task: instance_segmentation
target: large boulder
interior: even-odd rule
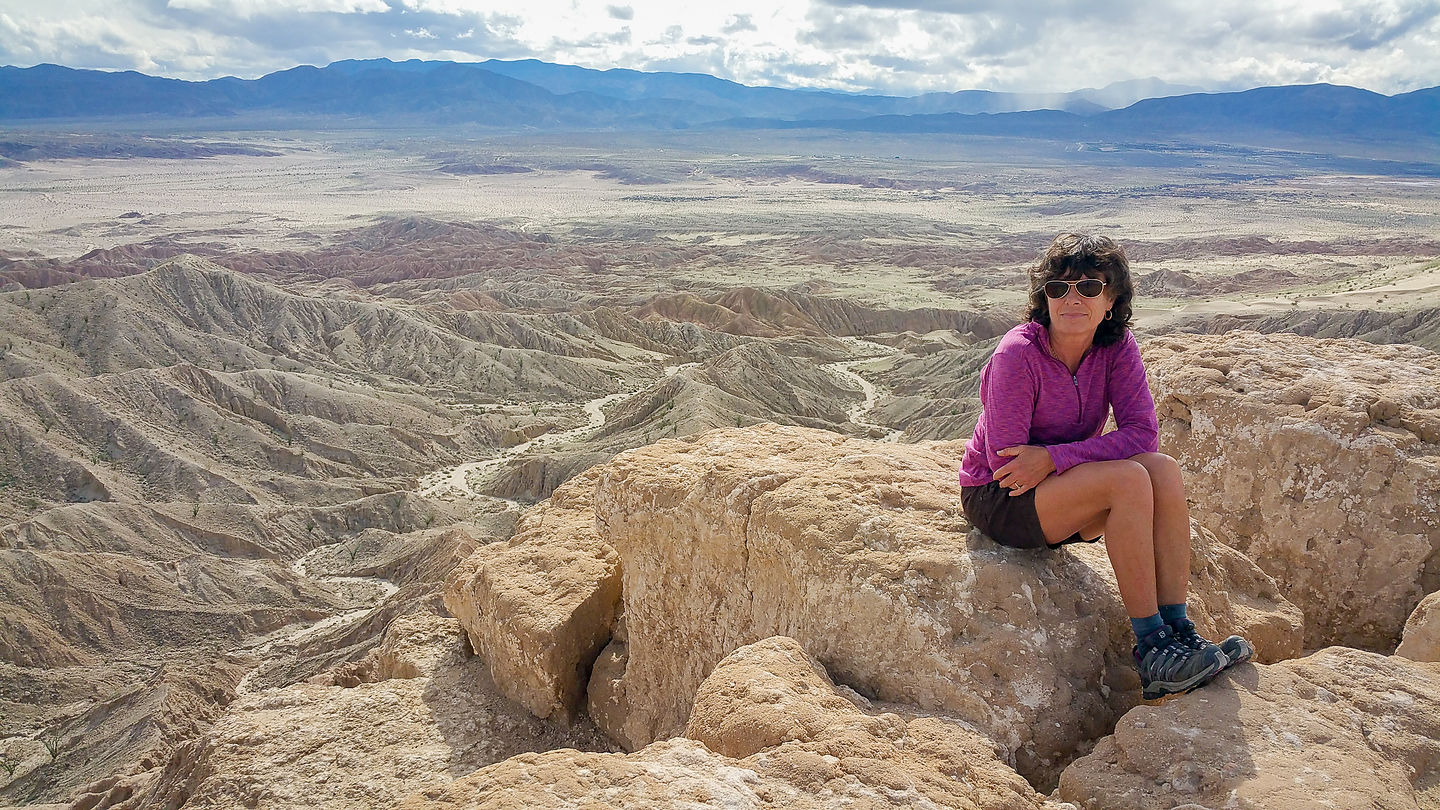
[[[1401,643],[1396,650],[1396,654],[1416,661],[1440,662],[1440,591],[1429,595],[1420,602],[1405,624]]]
[[[1069,547],[1053,553],[1004,549],[972,531],[961,512],[955,472],[961,447],[958,443],[897,446],[844,438],[824,431],[764,425],[745,429],[726,429],[628,451],[598,469],[594,504],[599,540],[617,550],[622,564],[624,629],[596,663],[590,685],[591,713],[606,732],[630,749],[683,733],[699,686],[721,660],[738,648],[775,634],[793,637],[840,681],[867,697],[961,717],[997,743],[1006,759],[1035,784],[1052,785],[1063,765],[1105,733],[1138,700],[1138,682],[1130,658],[1131,633],[1102,547]],[[1256,635],[1271,659],[1299,653],[1299,618],[1264,574],[1245,558],[1197,531],[1196,611],[1205,629]]]
[[[613,549],[596,537],[592,496],[596,475],[587,472],[555,490],[544,508],[529,511],[518,523],[516,533],[506,542],[482,546],[448,574],[444,598],[447,608],[460,620],[476,652],[487,663],[495,683],[510,697],[539,717],[575,718],[593,662],[611,636],[620,596],[619,560]]]
[[[1416,347],[1231,331],[1221,336],[1188,335],[1150,339],[1143,349],[1160,414],[1161,448],[1181,461],[1197,515],[1227,543],[1245,553],[1278,581],[1288,598],[1304,610],[1307,648],[1338,644],[1385,651],[1394,650],[1407,617],[1425,594],[1440,590],[1440,384],[1440,355]]]
[[[700,688],[689,731],[696,739],[676,738],[655,743],[629,755],[583,753],[571,750],[521,755],[483,769],[443,787],[421,791],[399,804],[405,810],[479,810],[483,808],[557,807],[636,810],[717,807],[797,809],[943,807],[965,810],[1058,810],[1061,806],[1038,795],[1016,772],[999,761],[994,743],[952,719],[864,711],[831,682],[821,665],[791,639],[775,637],[739,649],[722,661]]]
[[[1109,810],[1162,810],[1207,807],[1311,809],[1364,808],[1400,810],[1440,806],[1440,664],[1415,662],[1336,646],[1304,658],[1269,666],[1245,666],[1230,670],[1203,690],[1130,711],[1092,753],[1074,762],[1060,777],[1059,797],[1082,807]]]

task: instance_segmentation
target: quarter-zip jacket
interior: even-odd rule
[[[995,471],[1014,458],[996,454],[998,450],[1019,445],[1043,445],[1049,450],[1058,474],[1084,462],[1123,459],[1141,453],[1158,451],[1158,422],[1138,345],[1128,329],[1123,339],[1109,346],[1091,346],[1074,374],[1050,352],[1048,329],[1035,321],[1014,327],[1004,336],[980,375],[980,394],[983,410],[963,457],[958,481],[964,486],[981,486],[993,481]],[[1109,412],[1113,407],[1117,430],[1101,435]]]

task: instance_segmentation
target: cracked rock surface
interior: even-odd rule
[[[1308,657],[1269,666],[1244,665],[1228,671],[1207,687],[1154,706],[1137,707],[1091,753],[1072,764],[1060,777],[1059,796],[1084,808],[1115,810],[1158,810],[1182,807],[1294,808],[1374,808],[1378,810],[1410,810],[1440,806],[1440,664],[1416,662],[1333,646]]]

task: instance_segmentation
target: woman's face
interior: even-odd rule
[[[1076,286],[1071,284],[1063,298],[1047,298],[1051,332],[1062,336],[1091,338],[1113,304],[1108,284],[1099,296],[1088,298],[1081,295]],[[1093,273],[1064,280],[1075,281],[1086,277],[1104,280],[1103,274]]]

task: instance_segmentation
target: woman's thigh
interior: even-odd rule
[[[1048,543],[1056,543],[1091,526],[1106,515],[1115,505],[1129,503],[1151,505],[1152,494],[1150,475],[1144,466],[1131,460],[1080,463],[1061,474],[1047,477],[1035,488],[1035,508]]]

